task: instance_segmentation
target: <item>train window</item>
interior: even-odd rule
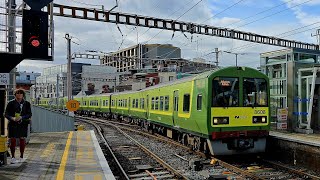
[[[106,100],[105,105],[106,106],[108,106],[108,100]]]
[[[140,108],[143,109],[144,109],[144,98],[141,98],[140,101]]]
[[[111,106],[114,106],[114,100],[111,100]]]
[[[158,109],[163,110],[164,101],[164,97],[162,96],[160,96],[160,108]]]
[[[156,97],[155,104],[155,110],[158,110],[159,108],[159,97]]]
[[[164,110],[167,111],[169,110],[169,96],[165,96],[165,100],[164,105],[165,103],[164,107]]]
[[[133,99],[132,106],[132,108],[135,108],[135,103],[136,99]]]
[[[202,110],[202,94],[198,94],[197,99],[197,110]]]
[[[190,107],[190,94],[184,94],[183,105],[183,111],[185,112],[189,112],[190,110],[189,111]]]
[[[244,78],[243,87],[243,106],[262,106],[266,107],[268,104],[267,83],[268,82],[264,79],[260,78]]]
[[[155,103],[154,97],[152,97],[151,102],[151,110],[152,108],[154,111],[155,107],[154,109],[155,105],[154,107]]]
[[[178,111],[178,107],[179,103],[178,102],[179,100],[178,96],[174,96],[174,111]]]
[[[239,105],[239,79],[234,77],[216,77],[213,79],[212,86],[212,107],[238,107]]]
[[[138,107],[139,99],[136,99],[136,103],[135,108],[138,108],[139,106]]]

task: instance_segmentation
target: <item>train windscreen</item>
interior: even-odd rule
[[[268,105],[267,82],[265,79],[259,78],[244,78],[243,83],[243,106],[252,106],[257,107],[255,106],[263,107],[267,107]]]
[[[212,107],[238,107],[239,105],[239,79],[234,77],[216,77],[213,79],[212,98]]]

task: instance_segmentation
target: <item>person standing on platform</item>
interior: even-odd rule
[[[9,120],[8,127],[8,137],[10,140],[10,149],[12,158],[11,161],[12,164],[20,162],[23,162],[23,157],[26,144],[26,139],[28,132],[28,124],[30,123],[30,119],[32,115],[31,108],[31,104],[23,98],[25,98],[25,91],[21,89],[17,89],[14,93],[15,99],[12,100],[7,104],[5,112],[5,117]],[[19,162],[15,157],[16,139],[19,138],[20,142],[20,157]]]

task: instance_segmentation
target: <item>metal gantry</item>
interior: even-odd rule
[[[240,40],[263,44],[285,47],[292,48],[297,48],[313,50],[319,50],[319,45],[291,40],[284,39],[271,36],[266,36],[248,32],[240,31],[233,29],[218,27],[202,24],[198,24],[190,22],[178,21],[170,19],[164,19],[153,17],[145,16],[134,14],[130,14],[118,12],[105,11],[80,7],[62,5],[58,4],[53,4],[53,15],[58,16],[81,19],[113,23],[117,24],[121,24],[153,28],[175,31],[186,32],[193,34],[197,34],[213,36]],[[50,8],[48,5],[48,11],[50,14]]]

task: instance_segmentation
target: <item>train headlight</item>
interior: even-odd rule
[[[228,123],[228,119],[227,118],[223,118],[222,122],[223,124],[227,124]]]
[[[252,118],[252,122],[253,124],[258,123],[267,123],[267,117],[265,116],[253,116]]]
[[[214,118],[213,121],[214,124],[218,124],[218,118]]]
[[[213,125],[228,124],[229,124],[229,117],[213,117]]]

